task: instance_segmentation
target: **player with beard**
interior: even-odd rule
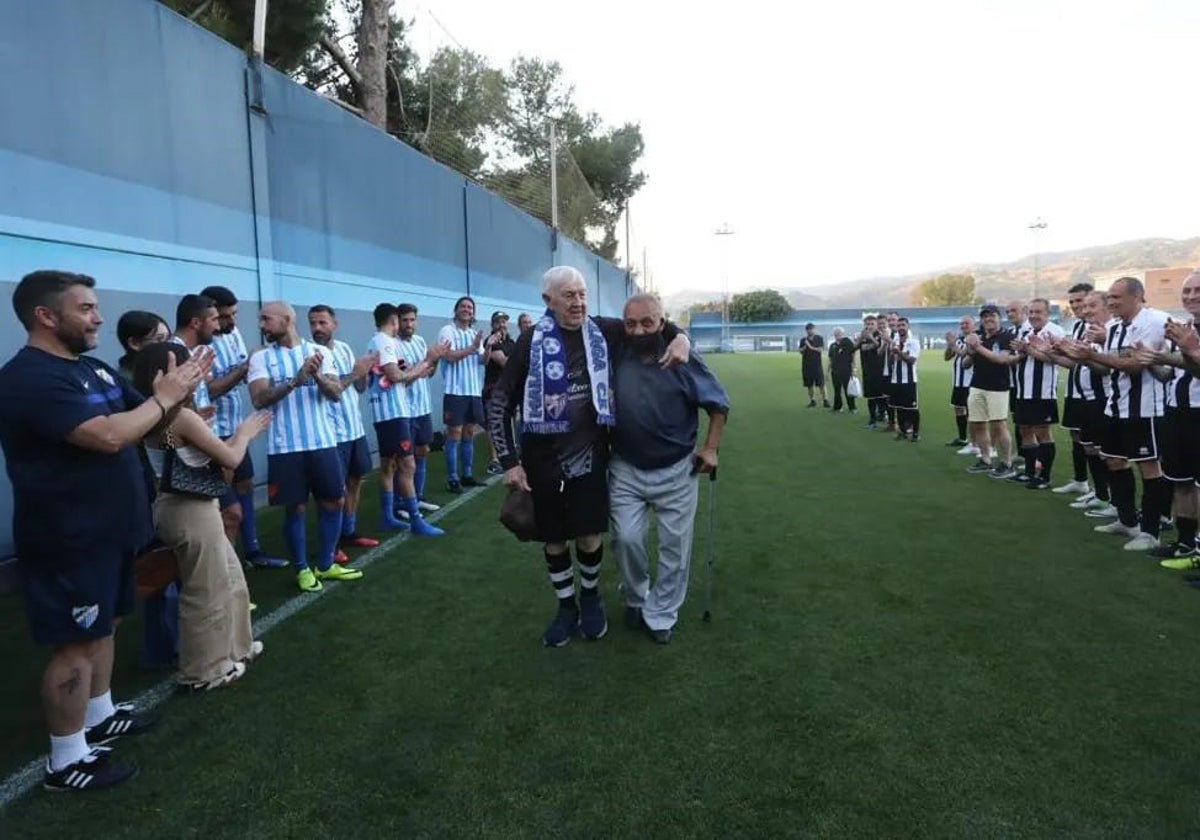
[[[413,487],[418,499],[418,506],[421,512],[437,511],[440,507],[425,498],[427,458],[433,438],[429,380],[436,372],[441,349],[438,345],[429,348],[424,338],[417,333],[418,309],[413,303],[400,303],[397,308],[399,323],[397,338],[398,351],[408,370],[424,369],[424,375],[413,377],[407,384],[407,413],[414,453],[413,476]],[[398,472],[394,489],[397,498],[403,498],[403,491],[399,484],[400,477]],[[405,517],[406,511],[396,510],[397,517]]]
[[[219,319],[214,301],[201,295],[189,294],[183,296],[177,306],[175,331],[169,341],[181,345],[194,352],[200,346],[210,347],[219,327]],[[209,395],[207,382],[203,382],[196,390],[192,397],[195,409],[205,420],[212,420],[216,414]]]
[[[892,397],[896,411],[898,430],[896,440],[909,440],[914,443],[919,442],[920,416],[917,387],[918,379],[918,364],[921,351],[919,341],[909,331],[909,320],[901,316],[897,321],[897,336],[890,349],[893,357],[892,374]]]
[[[886,406],[884,400],[884,355],[885,342],[879,329],[877,316],[869,315],[863,319],[863,329],[854,342],[860,353],[860,359],[863,376],[863,392],[868,408],[868,421],[865,428],[874,430],[878,422],[886,420]]]
[[[455,302],[454,321],[440,329],[437,340],[443,379],[443,421],[446,428],[445,455],[447,466],[447,489],[453,493],[461,493],[464,487],[480,486],[480,482],[472,477],[475,427],[484,422],[482,395],[486,354],[483,347],[484,334],[474,328],[475,303],[472,297],[462,296]]]

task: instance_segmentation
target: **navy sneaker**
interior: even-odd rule
[[[637,630],[643,628],[641,608],[637,607],[626,606],[624,610],[624,623],[626,628],[630,630]]]
[[[106,744],[121,736],[141,734],[154,726],[159,720],[158,716],[135,712],[134,706],[128,702],[114,705],[114,713],[97,725],[85,729],[85,735],[90,746],[98,746]]]
[[[573,636],[579,635],[580,627],[579,611],[572,600],[560,602],[554,619],[543,634],[543,642],[546,647],[561,647],[567,644]]]
[[[261,549],[247,554],[246,558],[246,562],[253,567],[273,569],[287,568],[289,564],[285,559],[267,556]]]
[[[96,747],[84,758],[57,771],[51,771],[47,764],[43,784],[44,789],[55,792],[98,790],[113,787],[131,779],[139,773],[137,767],[118,763],[111,758],[111,750],[104,747]]]
[[[1032,490],[1037,490],[1048,489],[1050,486],[1050,482],[1045,479],[1036,476],[1025,482],[1025,489]]]
[[[447,491],[454,494],[461,494],[463,491],[463,486],[458,480],[449,480],[447,483]]]
[[[583,636],[588,639],[597,640],[603,637],[607,633],[608,627],[603,601],[598,592],[591,596],[580,595],[580,626]]]
[[[461,485],[465,488],[471,488],[484,486],[484,483],[477,480],[472,476],[468,475],[461,478]]]

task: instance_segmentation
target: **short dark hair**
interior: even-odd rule
[[[1081,293],[1088,293],[1094,291],[1094,287],[1091,283],[1081,282],[1073,285],[1068,289],[1068,294]]]
[[[34,323],[34,310],[39,307],[45,307],[57,312],[61,304],[61,297],[72,287],[81,285],[90,289],[95,287],[95,279],[87,275],[54,270],[38,270],[24,276],[13,292],[12,303],[16,317],[27,330],[31,329]]]
[[[187,362],[191,355],[189,349],[175,342],[160,342],[147,345],[138,352],[133,360],[133,371],[132,384],[137,391],[146,396],[153,394],[154,381],[158,373],[167,370],[169,357],[174,355],[177,365]]]
[[[389,303],[380,303],[374,309],[373,315],[376,328],[383,327],[388,320],[397,314],[397,307]]]
[[[207,311],[216,308],[216,302],[211,298],[203,295],[193,294],[187,294],[181,299],[176,309],[176,331],[185,327],[195,318],[204,318]]]
[[[1123,282],[1129,292],[1139,298],[1144,299],[1145,293],[1145,288],[1142,282],[1137,278],[1129,276],[1123,276],[1112,282],[1114,284]]]
[[[396,309],[397,315],[402,316],[409,314],[418,314],[418,308],[415,304],[404,302],[398,305]]]
[[[201,296],[207,297],[213,301],[216,307],[223,308],[237,305],[239,301],[235,294],[225,286],[207,286],[200,292]]]
[[[324,304],[318,304],[309,308],[308,313],[309,316],[320,313],[328,314],[332,318],[336,318],[336,311],[331,307]]]
[[[908,318],[904,316],[898,316],[897,320],[898,324],[899,322],[903,322],[907,324],[910,323]]]

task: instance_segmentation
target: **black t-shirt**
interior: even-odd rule
[[[516,341],[506,334],[505,338],[494,345],[487,351],[489,355],[485,368],[484,389],[488,390],[498,382],[505,366],[491,360],[490,352],[504,352],[506,359],[512,359],[516,346]]]
[[[846,336],[833,342],[829,349],[830,365],[831,369],[841,373],[849,374],[853,366],[853,355],[855,351],[855,342]]]
[[[145,401],[114,369],[87,355],[73,361],[25,346],[0,371],[0,437],[14,499],[13,534],[17,555],[64,566],[87,562],[99,550],[137,551],[149,542],[152,532],[146,489],[136,448],[128,445],[113,455],[79,447],[65,440],[74,429],[90,419],[131,410]]]
[[[820,366],[824,343],[823,337],[815,333],[812,335],[801,339],[802,364],[806,366]],[[809,349],[804,342],[806,338],[814,349]]]
[[[973,357],[973,368],[972,387],[989,391],[1008,391],[1012,385],[1010,366],[997,364],[975,353]],[[1015,337],[1013,333],[1007,330],[1000,330],[989,338],[980,331],[981,345],[993,353],[1008,354]]]

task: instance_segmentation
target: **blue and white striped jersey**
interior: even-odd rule
[[[209,396],[206,381],[201,381],[196,387],[192,396],[194,409],[203,409],[213,405]],[[180,337],[173,335],[169,340],[170,342],[184,347],[192,352]]]
[[[214,378],[222,378],[234,368],[248,359],[248,352],[240,331],[235,327],[231,333],[214,335],[212,344],[215,354],[214,364],[211,370]],[[239,384],[212,401],[217,411],[212,425],[215,435],[223,438],[231,436],[243,417],[242,385]]]
[[[352,383],[343,390],[340,401],[327,401],[329,410],[330,420],[333,425],[336,438],[339,443],[357,440],[365,435],[359,393]],[[356,359],[352,348],[345,342],[334,339],[328,349],[332,359],[338,377],[351,375]]]
[[[368,346],[368,351],[377,353],[379,358],[378,366],[373,369],[368,378],[368,391],[374,422],[379,423],[407,416],[409,411],[406,386],[402,383],[392,382],[382,373],[382,366],[391,363],[400,364],[398,340],[394,337],[378,331],[371,339]]]
[[[329,415],[328,399],[322,395],[315,382],[310,379],[271,407],[273,417],[268,438],[268,454],[283,454],[318,450],[335,447],[337,440]],[[296,347],[288,348],[273,343],[251,355],[247,379],[247,384],[265,379],[272,388],[279,386],[294,378],[302,367],[306,358],[317,352],[323,356],[320,375],[336,375],[331,352],[311,341],[302,339]]]
[[[481,345],[479,352],[467,356],[457,362],[452,363],[443,358],[440,363],[443,380],[443,393],[449,395],[482,396],[485,358]],[[438,333],[438,344],[449,343],[451,350],[460,351],[472,346],[479,332],[473,328],[459,329],[452,323],[445,326]]]
[[[428,377],[422,377],[409,383],[407,387],[409,403],[409,413],[403,416],[410,417],[421,417],[432,414]],[[427,342],[419,335],[414,334],[410,339],[398,339],[399,353],[410,370],[424,360],[428,354]]]

